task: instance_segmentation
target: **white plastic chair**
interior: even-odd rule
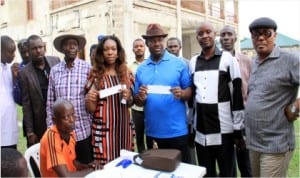
[[[27,166],[31,175],[34,177],[40,177],[40,143],[37,143],[28,148],[25,152],[24,156],[27,162]],[[38,170],[34,169],[34,165],[37,169],[38,167]],[[38,172],[38,173],[36,172],[37,170]]]

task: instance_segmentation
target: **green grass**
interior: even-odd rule
[[[26,138],[23,136],[22,121],[23,116],[22,111],[22,107],[18,107],[18,116],[19,132],[19,139],[18,143],[17,148],[22,154],[24,154],[27,147],[26,144],[27,146]]]
[[[300,121],[298,118],[298,120],[294,122],[296,135],[296,148],[294,152],[293,156],[290,162],[288,172],[288,177],[300,177],[299,156],[300,158]],[[20,128],[19,138],[18,149],[23,155],[26,149],[26,139],[23,135],[23,132],[21,124],[22,124],[22,111],[21,107],[18,107],[18,116]]]
[[[300,149],[300,122],[298,117],[298,120],[294,122],[296,138],[296,148],[294,152],[293,156],[290,162],[288,172],[288,177],[300,177],[300,169],[299,165]]]

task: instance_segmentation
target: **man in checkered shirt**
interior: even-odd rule
[[[243,101],[241,87],[242,82],[238,63],[230,53],[226,51],[220,51],[216,46],[215,42],[216,32],[213,26],[208,22],[202,22],[197,29],[196,34],[197,40],[203,51],[191,59],[189,66],[193,78],[194,92],[194,100],[195,114],[194,119],[195,139],[197,154],[199,165],[207,168],[207,172],[206,176],[211,177],[233,177],[234,153],[234,142],[239,149],[245,146],[241,131],[243,127],[244,113]],[[216,160],[220,171],[218,175],[216,171]]]

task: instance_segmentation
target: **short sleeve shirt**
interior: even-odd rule
[[[186,112],[185,101],[176,99],[173,94],[157,94],[149,93],[144,107],[145,117],[145,131],[147,136],[159,138],[171,138],[186,135],[188,131],[187,132]],[[190,76],[187,65],[179,58],[165,51],[163,56],[161,60],[157,62],[153,61],[151,56],[144,61],[138,68],[136,73],[135,82],[134,94],[138,94],[139,87],[143,85],[146,86],[152,85],[167,86],[172,88],[178,86],[184,89],[188,88],[192,85]]]
[[[255,151],[266,153],[282,153],[295,148],[295,134],[293,122],[288,121],[285,115],[285,107],[296,99],[298,91],[300,78],[299,72],[300,66],[299,54],[283,51],[276,45],[270,55],[261,63],[256,57],[249,80],[249,89],[247,102],[245,110],[246,142],[248,148]]]
[[[75,134],[74,130],[71,134],[70,138],[69,143],[66,143],[61,137],[57,129],[56,125],[53,125],[46,131],[42,138],[40,142],[41,143],[40,148],[40,166],[41,176],[44,177],[58,177],[58,176],[54,170],[53,167],[60,165],[66,165],[68,170],[72,172],[76,171],[76,168],[73,162],[76,158],[75,147],[76,140],[75,142]]]

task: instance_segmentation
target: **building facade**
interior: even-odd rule
[[[40,35],[46,43],[48,54],[62,56],[54,48],[52,44],[55,37],[61,33],[72,32],[76,31],[80,35],[84,35],[87,40],[87,44],[81,55],[84,59],[89,60],[88,54],[90,45],[97,43],[97,36],[102,33],[107,35],[114,34],[119,37],[124,47],[127,54],[128,61],[133,60],[132,46],[132,42],[135,38],[139,38],[145,33],[147,24],[152,23],[160,23],[169,36],[175,36],[181,38],[183,43],[182,55],[189,59],[195,54],[200,52],[199,44],[196,40],[195,29],[202,21],[211,21],[218,31],[225,25],[229,25],[234,27],[238,32],[238,0],[139,0],[1,0],[0,13],[0,27],[1,34],[5,34],[10,36],[17,41],[32,34]],[[239,43],[237,47],[239,50]]]
[[[295,52],[300,54],[300,41],[289,37],[285,35],[280,33],[277,30],[277,34],[275,44],[279,46],[286,51],[288,51]],[[241,40],[240,45],[241,51],[246,55],[251,58],[255,57],[257,54],[253,47],[252,40],[253,39],[248,38],[244,38],[246,39]]]

